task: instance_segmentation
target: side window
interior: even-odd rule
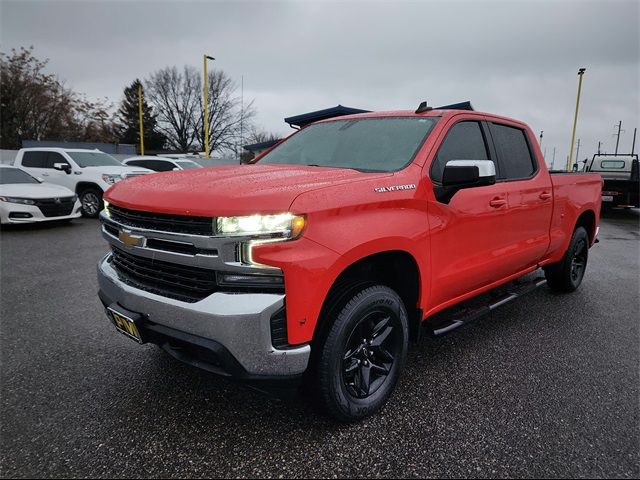
[[[501,173],[504,179],[508,180],[529,178],[536,171],[536,167],[530,150],[525,131],[521,129],[504,125],[492,123],[491,126],[491,133],[496,148],[499,153],[501,162]]]
[[[60,153],[56,152],[47,152],[47,168],[53,168],[54,163],[60,163],[69,164],[69,163]]]
[[[172,163],[165,161],[160,160],[152,162],[155,164],[154,170],[161,172],[172,171],[175,167]]]
[[[132,161],[128,161],[126,165],[128,166],[132,166],[145,167],[145,162],[141,160],[136,160]]]
[[[22,162],[22,166],[26,167],[37,168],[47,168],[47,152],[41,151],[28,151],[23,153]]]
[[[431,177],[433,181],[441,183],[444,169],[447,162],[451,160],[485,160],[489,159],[487,148],[483,133],[479,123],[475,121],[464,121],[454,125],[447,133],[445,138],[440,147],[431,167]]]

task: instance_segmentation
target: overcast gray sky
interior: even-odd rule
[[[579,67],[586,67],[577,136],[581,139],[580,159],[594,154],[599,139],[607,152],[615,149],[614,126],[621,119],[625,130],[620,141],[620,151],[630,151],[633,132],[639,120],[639,1],[611,1],[589,2],[565,1],[458,2],[316,2],[58,1],[1,1],[1,49],[33,45],[37,56],[50,58],[49,68],[73,88],[90,96],[120,101],[123,86],[164,66],[189,64],[200,67],[203,52],[216,57],[215,66],[228,72],[239,84],[243,74],[245,99],[255,99],[258,126],[277,133],[289,133],[283,117],[340,104],[373,110],[414,109],[424,99],[434,106],[470,99],[476,109],[511,116],[528,122],[537,133],[544,129],[543,149],[547,147],[547,161],[551,162],[553,146],[557,147],[556,166],[560,166],[568,154]]]

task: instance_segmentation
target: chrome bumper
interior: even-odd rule
[[[110,253],[98,263],[98,278],[101,291],[108,297],[126,309],[145,315],[149,321],[166,327],[217,342],[227,349],[246,371],[249,376],[281,377],[299,375],[307,369],[310,353],[310,346],[306,345],[279,351],[272,346],[270,324],[271,315],[284,306],[284,295],[267,293],[229,293],[217,292],[195,303],[182,302],[135,288],[122,282],[108,260]]]

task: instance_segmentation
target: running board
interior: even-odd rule
[[[439,336],[447,333],[469,323],[501,306],[509,302],[546,284],[547,282],[545,278],[538,278],[524,282],[515,282],[510,286],[506,292],[499,295],[486,304],[472,308],[464,308],[454,313],[453,316],[442,322],[430,326],[428,321],[426,325],[431,327],[431,334],[435,336]]]

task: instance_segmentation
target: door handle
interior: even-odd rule
[[[540,192],[539,198],[542,200],[547,200],[551,198],[552,198],[552,194],[548,192],[542,192],[541,194]]]
[[[489,203],[490,206],[496,208],[502,207],[503,206],[507,204],[507,203],[506,199],[494,198]]]

